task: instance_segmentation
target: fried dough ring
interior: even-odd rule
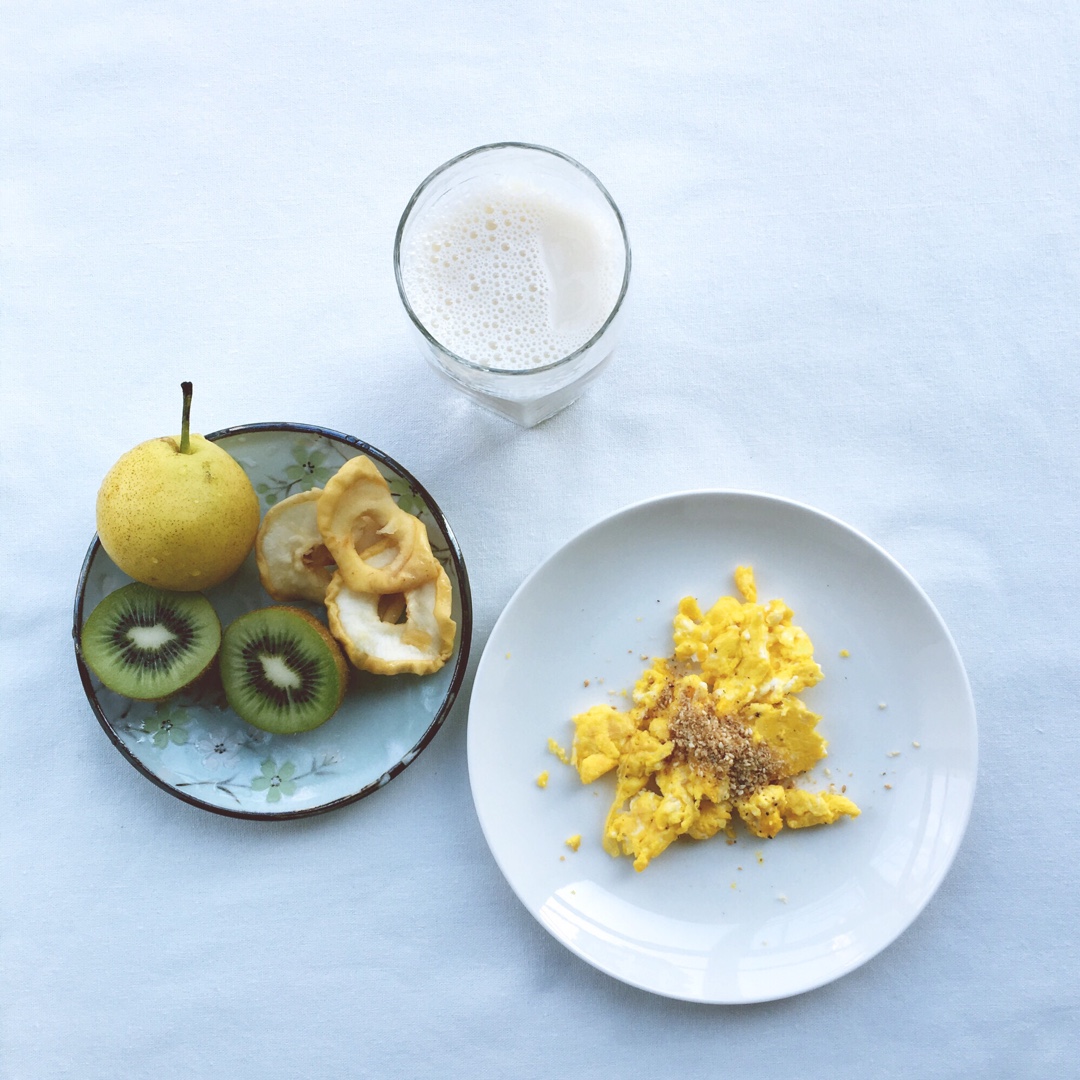
[[[450,579],[439,564],[436,578],[405,593],[406,619],[404,623],[386,622],[379,614],[381,597],[377,594],[356,592],[348,588],[340,571],[334,574],[326,594],[326,604],[330,629],[356,667],[375,674],[392,675],[406,672],[421,675],[429,674],[441,668],[452,654],[457,626],[451,616],[452,590]]]
[[[302,600],[321,604],[333,574],[333,559],[324,543],[317,524],[317,505],[323,489],[313,488],[288,497],[268,510],[258,531],[255,547],[257,568],[263,587],[277,601]]]
[[[371,460],[362,455],[347,461],[328,482],[318,502],[317,515],[318,528],[346,586],[353,592],[371,594],[407,593],[436,578],[441,568],[431,551],[426,528],[418,518],[403,511],[396,504],[385,479]]]

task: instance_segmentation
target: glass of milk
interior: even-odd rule
[[[395,238],[394,265],[399,292],[422,349],[436,370],[481,404],[528,428],[573,402],[611,358],[631,267],[630,248],[621,214],[603,184],[583,166],[556,150],[523,143],[500,143],[475,148],[442,165],[419,186],[406,207]]]

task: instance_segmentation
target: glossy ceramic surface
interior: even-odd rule
[[[73,630],[78,664],[87,696],[105,732],[129,761],[154,783],[185,801],[218,813],[261,820],[297,817],[326,811],[363,797],[385,785],[413,761],[436,734],[455,700],[468,660],[472,626],[471,597],[465,565],[453,533],[436,503],[414,477],[385,454],[350,436],[305,425],[269,424],[234,428],[208,435],[241,463],[256,489],[263,510],[288,496],[324,484],[346,460],[364,452],[379,466],[400,506],[420,517],[427,527],[433,551],[447,570],[454,590],[453,616],[458,628],[454,654],[443,668],[431,675],[381,677],[352,670],[344,703],[328,722],[312,731],[292,736],[274,736],[247,725],[227,706],[216,668],[193,687],[162,703],[132,702],[105,689],[80,658],[78,642],[82,624],[101,598],[131,580],[116,567],[95,537],[89,549],[79,581]],[[262,588],[252,553],[234,578],[207,592],[224,626],[243,612],[275,603]],[[305,605],[325,621],[325,611],[315,605]]]
[[[712,1003],[754,1002],[798,994],[846,974],[885,948],[916,918],[945,876],[965,832],[976,783],[977,737],[974,707],[961,659],[946,627],[923,591],[888,554],[845,524],[802,505],[751,493],[706,491],[673,495],[630,507],[596,524],[553,555],[522,584],[496,623],[478,668],[469,712],[468,757],[475,806],[488,843],[503,873],[525,906],[557,939],[588,962],[623,981],[669,997]],[[739,828],[737,842],[679,840],[641,873],[601,850],[601,833],[615,785],[612,773],[587,787],[546,749],[549,737],[569,750],[573,737],[572,715],[600,702],[621,705],[649,656],[671,655],[671,623],[679,598],[695,594],[704,606],[735,591],[731,575],[738,564],[754,565],[760,599],[783,597],[812,639],[826,678],[801,696],[823,718],[818,728],[829,741],[829,754],[801,787],[843,786],[863,811],[860,818],[758,840]],[[571,851],[564,841],[581,833],[580,851]],[[545,789],[535,783],[545,770],[551,777]]]

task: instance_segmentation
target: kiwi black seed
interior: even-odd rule
[[[80,643],[82,658],[107,688],[130,699],[153,700],[165,698],[193,682],[210,666],[218,652],[222,637],[220,621],[210,602],[200,593],[167,591],[140,583],[131,583],[105,596],[92,611],[81,630]]]
[[[348,670],[343,654],[328,630],[311,613],[291,606],[273,606],[246,613],[230,624],[224,632],[219,665],[228,703],[248,724],[276,734],[293,734],[315,728],[330,718],[340,705],[347,685]]]

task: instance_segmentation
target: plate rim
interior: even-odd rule
[[[90,672],[82,655],[81,638],[86,583],[90,568],[102,544],[96,531],[83,560],[76,588],[72,632],[76,662],[85,695],[102,729],[126,760],[153,784],[182,802],[224,817],[265,822],[277,822],[319,815],[356,802],[385,786],[418,758],[442,727],[456,700],[464,681],[472,643],[473,613],[471,590],[467,569],[457,538],[439,505],[420,481],[391,456],[361,439],[323,426],[283,421],[272,421],[225,427],[207,434],[205,438],[212,443],[231,436],[269,432],[289,432],[318,435],[349,445],[385,465],[408,482],[422,497],[444,534],[458,578],[461,621],[458,638],[458,655],[446,695],[423,736],[389,769],[356,792],[317,806],[261,813],[211,804],[175,787],[150,770],[120,738],[105,715],[94,691]]]
[[[750,1005],[786,999],[816,990],[854,972],[897,941],[914,924],[941,887],[963,845],[971,817],[978,780],[979,754],[978,719],[969,677],[956,641],[933,601],[911,573],[882,546],[855,527],[832,514],[799,500],[754,490],[733,488],[695,488],[669,492],[630,503],[588,524],[551,551],[525,577],[510,596],[493,625],[479,659],[470,694],[466,738],[467,762],[474,811],[490,852],[502,876],[525,910],[555,941],[595,969],[620,982],[660,997],[706,1005]],[[651,985],[646,979],[634,979],[611,969],[557,934],[526,901],[506,870],[489,837],[487,825],[479,810],[474,776],[472,706],[485,666],[495,662],[492,644],[497,631],[520,594],[551,562],[591,533],[651,505],[689,498],[724,499],[736,498],[762,502],[810,514],[862,542],[893,567],[916,594],[941,631],[956,665],[966,706],[965,723],[970,741],[970,766],[972,780],[958,825],[955,842],[937,871],[929,887],[902,927],[875,947],[862,953],[853,965],[797,988],[741,997],[683,994]]]

